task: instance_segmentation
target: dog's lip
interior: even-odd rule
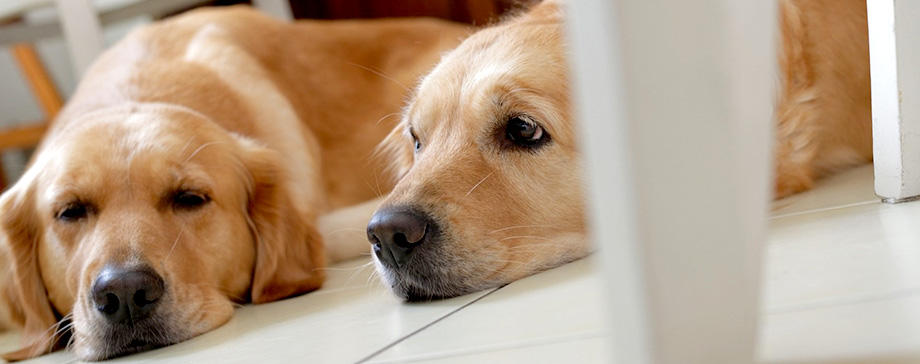
[[[154,343],[143,340],[134,339],[130,343],[123,347],[124,350],[127,350],[132,352],[136,352],[150,350],[162,346],[161,344]]]
[[[407,302],[422,302],[453,298],[474,291],[476,291],[460,285],[451,285],[447,292],[443,292],[444,288],[438,289],[437,284],[429,281],[430,275],[413,272],[408,272],[408,267],[403,266],[399,268],[384,267],[390,277],[389,281],[385,281],[395,295]]]
[[[111,324],[106,327],[106,332],[103,336],[103,341],[106,342],[106,353],[105,351],[98,360],[105,360],[151,350],[170,345],[177,342],[171,338],[170,329],[163,326],[161,322],[152,318],[148,318],[143,320],[134,322],[130,324]],[[164,332],[168,334],[163,335]]]
[[[110,347],[109,350],[101,360],[105,360],[137,353],[151,350],[170,345],[170,343],[160,343],[136,338],[125,344],[115,347]]]

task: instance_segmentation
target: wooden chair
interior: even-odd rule
[[[51,36],[63,34],[69,49],[74,72],[78,79],[103,48],[102,28],[108,24],[144,15],[156,18],[207,2],[202,0],[112,1],[73,0],[1,0],[0,5],[0,46],[8,45],[16,61],[43,113],[43,119],[20,126],[0,130],[0,155],[9,150],[34,147],[38,144],[48,127],[63,105],[63,99],[31,42]],[[252,3],[265,12],[280,18],[290,20],[291,13],[287,0],[257,0]],[[50,5],[57,6],[57,21],[33,24],[22,21],[23,14],[34,9]],[[5,189],[7,182],[0,161],[0,189]]]
[[[44,117],[43,120],[16,127],[0,130],[0,156],[4,152],[11,149],[28,148],[36,146],[44,135],[49,123],[57,114],[63,105],[63,101],[47,70],[42,63],[34,47],[30,44],[22,43],[11,46],[11,51],[35,98],[38,102]],[[5,189],[7,185],[6,175],[3,171],[2,159],[0,162],[0,189]]]

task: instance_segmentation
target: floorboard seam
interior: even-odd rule
[[[471,301],[453,310],[431,322],[398,339],[378,350],[357,361],[356,364],[366,363],[367,362],[376,356],[395,346],[409,338],[458,312],[463,309],[477,302],[504,287],[504,286],[494,289]]]

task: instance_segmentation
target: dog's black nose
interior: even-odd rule
[[[165,285],[163,279],[149,267],[129,268],[107,265],[99,273],[92,286],[92,302],[97,310],[107,319],[113,323],[133,322],[147,317],[159,302],[164,292]]]
[[[431,239],[435,226],[434,222],[425,215],[411,209],[397,208],[386,208],[377,211],[373,216],[367,228],[367,234],[375,254],[382,263],[392,268],[397,268],[405,264],[415,248],[426,241]]]

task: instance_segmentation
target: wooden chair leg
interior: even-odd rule
[[[46,131],[48,123],[57,115],[63,105],[63,100],[47,70],[41,61],[33,45],[29,44],[17,44],[11,47],[11,52],[27,82],[45,117],[44,121],[36,125],[30,125],[9,129],[0,133],[0,158],[5,150],[11,148],[28,147],[36,145]],[[0,191],[7,187],[7,180],[3,165],[2,159],[0,159]]]
[[[3,166],[4,164],[2,160],[2,156],[3,154],[4,153],[0,152],[0,191],[4,191],[7,187],[7,180],[6,173]]]
[[[11,49],[12,53],[20,69],[24,75],[47,120],[53,119],[60,110],[63,104],[62,99],[45,67],[42,63],[34,47],[30,44],[16,44]]]

